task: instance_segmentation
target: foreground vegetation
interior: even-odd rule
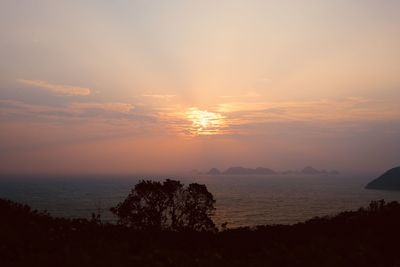
[[[118,219],[118,224],[103,223],[98,215],[92,214],[92,220],[55,218],[44,212],[39,212],[27,206],[0,198],[0,266],[172,266],[349,266],[400,266],[400,257],[398,253],[397,244],[400,239],[400,204],[396,202],[372,201],[367,209],[361,208],[357,211],[344,212],[332,217],[317,218],[293,225],[278,225],[218,230],[212,221],[215,199],[205,186],[194,183],[186,187],[178,181],[168,180],[163,182],[149,181],[140,181],[131,191],[127,198],[110,209]]]
[[[43,212],[32,211],[28,206],[0,199],[0,266],[400,266],[400,258],[397,245],[400,238],[400,203],[372,202],[368,208],[350,212],[344,212],[329,218],[317,218],[290,226],[280,225],[233,229],[218,232],[176,231],[135,230],[130,227],[119,225],[103,224],[95,217],[91,220],[54,218]]]

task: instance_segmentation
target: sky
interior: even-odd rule
[[[212,167],[224,169],[230,166],[269,167],[277,170],[298,169],[311,165],[320,169],[337,169],[341,171],[382,171],[400,164],[400,1],[394,0],[313,0],[179,1],[175,0],[163,1],[45,1],[1,0],[0,5],[0,173],[115,173],[122,174],[206,170]]]

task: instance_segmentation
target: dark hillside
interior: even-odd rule
[[[400,266],[400,257],[397,246],[400,235],[400,204],[396,202],[386,203],[382,202],[372,202],[368,208],[350,212],[344,212],[330,218],[317,218],[291,226],[278,225],[272,226],[260,226],[254,229],[245,228],[233,229],[216,233],[187,231],[135,231],[123,226],[103,224],[94,216],[92,221],[54,218],[45,213],[33,211],[28,207],[6,200],[0,200],[0,252],[1,266]]]
[[[367,184],[366,188],[368,189],[393,190],[400,190],[400,167],[396,167],[387,171],[379,177]]]

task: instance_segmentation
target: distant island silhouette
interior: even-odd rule
[[[268,168],[265,168],[259,167],[255,169],[248,168],[242,167],[231,167],[229,168],[223,172],[223,174],[228,175],[267,175],[276,174],[276,172]]]
[[[217,175],[221,174],[220,170],[217,169],[217,168],[214,168],[210,169],[207,173],[207,175]]]
[[[400,166],[398,166],[387,171],[379,177],[375,179],[366,185],[366,189],[388,190],[400,190]]]
[[[253,168],[249,168],[238,166],[230,167],[224,171],[221,171],[217,168],[213,168],[206,172],[207,175],[274,175],[278,174],[289,175],[293,174],[312,175],[319,175],[323,174],[328,175],[338,175],[339,173],[338,171],[334,170],[329,171],[325,170],[318,170],[310,166],[308,166],[300,170],[293,171],[291,170],[280,172],[278,172],[272,169],[264,167],[258,167],[254,169]]]

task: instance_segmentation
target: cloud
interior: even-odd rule
[[[400,119],[400,111],[397,106],[397,103],[392,103],[385,101],[376,101],[360,97],[350,97],[341,99],[323,99],[311,101],[282,101],[260,102],[234,102],[236,101],[222,103],[206,111],[202,111],[199,109],[185,109],[177,106],[176,110],[170,110],[160,111],[158,115],[163,122],[168,126],[168,129],[176,133],[183,133],[186,135],[193,135],[194,131],[199,129],[204,132],[211,131],[216,134],[238,134],[243,135],[268,131],[272,125],[285,125],[297,127],[300,125],[307,126],[323,127],[343,129],[350,126],[358,127],[357,125],[382,121],[391,121]],[[218,114],[218,123],[212,124],[209,114]]]
[[[142,94],[142,97],[145,97],[157,99],[170,100],[171,98],[176,97],[176,95],[170,94]]]
[[[155,106],[143,106],[120,102],[74,102],[61,105],[37,105],[11,100],[0,100],[0,119],[5,121],[28,120],[57,121],[61,119],[74,121],[83,120],[106,121],[110,123],[116,123],[122,121],[129,123],[142,123],[151,128],[163,129],[163,134],[193,135],[194,131],[205,133],[232,134],[248,134],[265,132],[273,125],[314,125],[324,127],[338,127],[343,130],[344,125],[352,125],[356,126],[360,124],[400,119],[400,111],[394,101],[379,101],[356,97],[349,97],[341,99],[323,99],[311,101],[278,101],[262,102],[228,101],[207,109],[201,108],[190,108],[179,105]]]
[[[59,94],[71,96],[87,96],[91,94],[91,89],[83,87],[66,85],[49,83],[50,82],[40,80],[36,80],[18,79],[17,82],[21,84],[40,89]]]
[[[68,104],[65,106],[58,106],[36,105],[13,100],[4,100],[0,99],[0,115],[5,116],[15,116],[30,117],[28,116],[54,117],[59,118],[64,117],[104,117],[105,112],[110,115],[116,115],[120,116],[129,114],[134,107],[131,103],[105,102],[106,103],[91,102],[76,102]],[[92,112],[90,111],[104,111],[102,112]]]
[[[101,110],[114,112],[121,113],[129,113],[135,107],[131,104],[127,103],[117,103],[119,102],[111,103],[106,103],[86,102],[78,102],[74,103],[71,103],[70,106],[73,110]]]
[[[218,97],[228,99],[237,98],[250,98],[261,97],[261,95],[257,93],[251,92],[250,93],[235,95],[222,95]]]
[[[62,115],[66,115],[73,112],[64,107],[51,106],[30,104],[20,101],[5,99],[0,99],[0,115],[5,116],[20,116],[25,117],[35,115],[53,115],[57,114],[58,116]]]
[[[374,101],[363,98],[355,97],[351,97],[343,99],[325,99],[313,101],[298,101],[266,102],[253,103],[245,102],[233,102],[223,103],[217,106],[216,111],[225,114],[230,125],[242,125],[256,123],[279,122],[294,122],[317,123],[334,123],[347,122],[374,121],[396,119],[400,118],[400,112],[395,106],[385,102]]]

